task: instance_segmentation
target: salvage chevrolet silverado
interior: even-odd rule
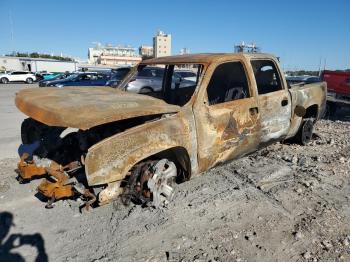
[[[144,61],[130,71],[117,88],[97,87],[93,89],[78,87],[59,89],[42,88],[21,90],[16,96],[16,104],[19,110],[30,117],[22,123],[22,155],[18,164],[19,180],[23,182],[37,176],[46,176],[37,190],[49,199],[47,207],[52,207],[52,203],[56,200],[80,194],[87,199],[86,208],[95,203],[104,204],[119,197],[124,202],[132,201],[137,203],[161,206],[171,200],[174,193],[173,185],[187,180],[217,165],[253,152],[274,142],[290,139],[306,145],[311,139],[314,124],[320,116],[325,105],[326,95],[326,83],[316,83],[289,88],[277,60],[274,56],[265,54],[245,54],[198,54],[156,58]],[[144,68],[156,66],[163,68],[162,89],[156,92],[151,90],[145,94],[128,93],[128,85]],[[191,84],[181,87],[181,79],[174,79],[174,71],[184,67],[192,70],[196,75]]]

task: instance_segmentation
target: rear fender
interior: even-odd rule
[[[322,109],[326,102],[326,97],[327,87],[325,83],[317,83],[313,84],[309,84],[304,86],[291,89],[293,112],[291,120],[291,127],[287,137],[293,137],[298,131],[303,118],[307,117],[312,111],[312,116],[315,120],[319,119],[322,113]],[[315,108],[317,112],[313,112]]]

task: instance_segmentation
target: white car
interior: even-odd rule
[[[10,82],[14,82],[18,81],[25,82],[29,84],[34,83],[32,82],[36,81],[36,77],[33,73],[26,71],[13,71],[15,72],[11,72],[0,74],[0,83],[6,84]]]
[[[177,70],[175,71],[179,76],[180,74],[181,78],[187,80],[195,82],[197,81],[197,74],[190,70]]]

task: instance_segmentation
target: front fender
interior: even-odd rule
[[[190,134],[191,130],[189,122],[179,113],[178,114],[163,118],[156,121],[143,124],[112,136],[96,144],[89,149],[85,161],[85,171],[88,183],[91,186],[104,184],[124,179],[128,172],[135,164],[144,159],[155,154],[170,148],[179,146],[185,148],[190,156],[192,151],[190,142]]]

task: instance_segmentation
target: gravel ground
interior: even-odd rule
[[[56,202],[55,208],[48,210],[44,208],[45,203],[40,201],[35,195],[39,179],[23,185],[17,184],[15,170],[17,161],[14,157],[19,140],[19,125],[23,117],[13,106],[13,91],[25,86],[12,88],[0,86],[1,125],[0,130],[0,213],[1,217],[0,232],[0,261],[11,261],[22,258],[26,261],[44,260],[57,261],[350,261],[350,112],[343,110],[337,119],[319,121],[316,127],[316,134],[311,144],[304,147],[292,144],[275,144],[254,154],[215,168],[187,182],[177,186],[175,199],[165,209],[142,208],[138,206],[122,206],[119,202],[97,208],[89,212],[79,213],[79,202],[70,200]]]

